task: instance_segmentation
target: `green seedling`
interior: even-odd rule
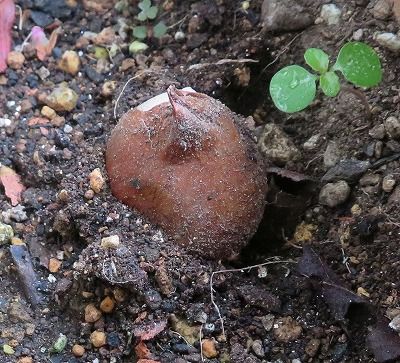
[[[376,52],[369,46],[360,42],[349,42],[340,49],[336,62],[329,69],[329,56],[323,50],[316,48],[307,49],[304,55],[305,62],[319,75],[311,73],[304,68],[298,65],[290,65],[280,70],[272,77],[269,88],[272,99],[276,107],[283,112],[292,113],[300,111],[310,105],[315,98],[317,89],[317,83],[324,94],[330,97],[336,97],[341,89],[340,81],[337,72],[340,72],[347,81],[359,87],[369,88],[378,85],[382,78],[382,73],[380,61]]]
[[[142,51],[148,48],[147,44],[141,41],[147,38],[155,38],[160,39],[166,34],[168,29],[166,25],[161,21],[154,25],[148,23],[156,18],[158,13],[158,5],[152,5],[151,0],[142,0],[138,5],[139,9],[141,10],[137,17],[138,20],[142,22],[146,22],[146,24],[134,26],[132,29],[133,35],[136,39],[131,44],[129,48],[131,53],[137,53]]]

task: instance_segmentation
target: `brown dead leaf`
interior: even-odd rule
[[[39,60],[43,61],[47,59],[47,57],[51,55],[52,51],[56,44],[58,36],[59,28],[55,28],[52,32],[47,43],[43,44],[37,44],[35,47],[37,52],[37,56]]]
[[[3,186],[5,191],[5,195],[11,200],[12,207],[18,205],[21,200],[22,193],[25,189],[21,182],[20,176],[16,172],[10,168],[6,166],[2,166],[0,169],[0,182]]]
[[[135,350],[136,356],[140,359],[146,359],[150,358],[150,351],[146,345],[143,341],[141,341],[135,346]]]

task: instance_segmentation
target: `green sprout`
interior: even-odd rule
[[[348,82],[360,87],[368,88],[378,85],[382,78],[382,72],[379,57],[372,47],[360,42],[349,42],[340,49],[336,62],[329,69],[329,56],[323,50],[316,48],[311,48],[307,49],[304,55],[305,62],[319,75],[311,73],[303,67],[296,65],[288,66],[280,70],[272,77],[269,88],[272,99],[276,107],[283,112],[292,113],[300,111],[304,109],[312,103],[316,96],[317,84],[319,80],[319,86],[325,95],[331,97],[335,97],[340,91],[341,87],[339,77],[336,72],[340,72]]]
[[[151,0],[142,0],[138,5],[139,9],[141,10],[137,17],[138,20],[142,22],[146,22],[146,24],[134,26],[132,29],[135,40],[131,44],[129,48],[131,53],[138,53],[148,48],[147,44],[141,41],[147,38],[155,38],[160,39],[166,34],[168,29],[166,25],[161,21],[154,25],[153,24],[149,25],[148,22],[149,20],[153,20],[157,17],[158,11],[158,5],[152,5]]]

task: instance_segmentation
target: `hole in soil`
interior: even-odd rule
[[[224,90],[221,101],[232,110],[237,113],[247,116],[252,115],[257,108],[264,103],[267,99],[270,100],[268,90],[270,80],[273,75],[271,69],[263,70],[271,61],[270,50],[269,50],[257,55],[254,59],[258,59],[259,63],[247,63],[247,66],[250,70],[250,80],[249,85],[245,88],[237,84],[236,80],[232,80],[228,87]]]

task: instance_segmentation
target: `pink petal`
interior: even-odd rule
[[[0,73],[4,72],[7,67],[7,63],[6,62],[9,51],[10,53],[12,40],[11,37],[11,32],[15,17],[15,5],[13,0],[0,0]]]

